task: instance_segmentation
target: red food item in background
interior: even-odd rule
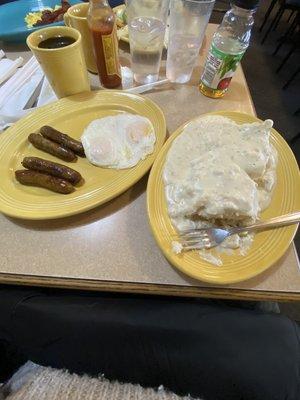
[[[61,0],[61,3],[63,12],[66,12],[71,5],[69,4],[67,0]]]
[[[63,16],[64,14],[68,9],[71,5],[65,0],[61,0],[61,6],[59,9],[52,11],[48,10],[44,10],[42,13],[41,20],[37,21],[33,26],[37,26],[44,25],[63,20]]]
[[[62,14],[58,15],[58,16],[54,21],[54,22],[63,21],[63,14]]]

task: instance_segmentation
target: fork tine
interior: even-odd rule
[[[203,242],[205,243],[210,242],[210,238],[207,236],[208,237],[204,237],[198,238],[200,237],[195,238],[191,238],[185,239],[181,238],[181,243],[185,243],[189,244],[194,243]]]
[[[180,235],[176,235],[178,236],[173,236],[172,239],[173,240],[181,242],[182,241],[201,241],[210,237],[207,235],[196,236],[192,237]]]
[[[184,246],[183,249],[184,251],[195,250],[201,250],[205,248],[205,246],[203,245],[192,245],[190,246]]]
[[[206,228],[195,228],[185,229],[181,230],[182,235],[183,234],[188,233],[198,232],[198,233],[202,231],[206,231],[211,228],[208,227]]]
[[[182,232],[178,235],[183,236],[190,236],[188,237],[198,236],[205,235],[207,231],[208,230],[202,230],[200,231],[186,232]]]
[[[181,232],[176,235],[173,235],[174,239],[180,242],[183,247],[183,250],[194,250],[214,247],[216,245],[213,239],[213,241],[212,242],[210,235],[206,232],[211,228],[202,228],[200,229],[192,229],[186,230]]]
[[[199,250],[207,248],[208,249],[212,247],[211,244],[212,243],[206,244],[202,244],[198,243],[198,244],[183,246],[183,251],[195,250]]]
[[[202,237],[207,236],[207,231],[203,231],[201,232],[197,232],[184,234],[184,233],[179,234],[180,237],[192,238],[197,237]]]
[[[209,240],[209,237],[206,233],[205,235],[190,237],[182,236],[181,235],[180,240],[191,241],[200,241],[204,240],[208,238]]]

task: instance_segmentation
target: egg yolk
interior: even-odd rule
[[[147,136],[147,124],[140,122],[141,123],[136,123],[131,125],[127,127],[127,136],[133,143],[137,143],[141,142],[144,137]]]

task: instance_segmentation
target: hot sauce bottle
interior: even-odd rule
[[[107,0],[90,0],[90,4],[88,14],[88,23],[92,36],[98,72],[100,80],[103,86],[107,88],[114,88],[121,85],[121,76],[119,59],[118,54],[118,43],[116,29],[115,16],[113,11],[109,5]]]

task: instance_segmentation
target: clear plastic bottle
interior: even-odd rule
[[[200,79],[199,89],[201,93],[209,97],[216,98],[223,97],[227,90],[236,69],[240,61],[249,45],[251,34],[251,30],[254,23],[253,15],[258,7],[259,0],[233,0],[231,4],[231,8],[225,15],[222,22],[215,33],[212,42],[206,61],[203,73]]]

